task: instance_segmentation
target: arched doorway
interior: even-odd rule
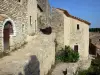
[[[11,22],[9,21],[7,21],[4,26],[3,33],[3,38],[4,48],[4,52],[9,52],[10,48],[10,35],[14,34],[13,33],[13,27]]]

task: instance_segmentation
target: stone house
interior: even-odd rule
[[[95,55],[98,56],[96,55],[100,56],[100,32],[91,32],[90,30],[89,35],[90,36],[89,39],[90,39],[89,52],[91,55]]]
[[[86,59],[88,58],[89,50],[89,27],[90,23],[77,17],[73,16],[66,11],[66,10],[58,8],[52,8],[52,24],[53,32],[56,32],[56,43],[57,49],[55,50],[61,50],[61,47],[62,49],[65,45],[69,46],[74,50],[78,52],[79,52],[80,58],[80,59],[83,58],[81,59]]]
[[[8,52],[14,50],[14,49],[19,47],[25,43],[26,43],[26,41],[29,36],[33,36],[35,34],[39,32],[37,21],[37,16],[42,14],[39,13],[40,10],[44,15],[47,15],[46,17],[47,19],[47,17],[49,13],[49,5],[48,0],[1,0],[0,3],[0,53],[4,52]]]

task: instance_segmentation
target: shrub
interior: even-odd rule
[[[66,47],[64,49],[63,47],[60,54],[56,56],[56,60],[59,60],[65,62],[77,62],[79,58],[79,54],[80,53],[76,52],[68,46],[64,46]]]
[[[97,59],[92,60],[91,65],[88,70],[78,71],[78,75],[100,75],[100,59],[95,58]]]
[[[80,71],[79,70],[78,75],[87,75],[87,70],[82,70],[84,71]],[[77,75],[77,74],[76,73],[76,75]]]

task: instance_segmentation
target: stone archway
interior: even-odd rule
[[[10,50],[10,39],[11,41],[10,37],[13,38],[11,37],[16,36],[16,32],[15,25],[14,21],[8,17],[8,16],[4,14],[0,14],[0,39],[1,41],[0,46],[1,52],[9,52],[7,50],[11,51]]]
[[[3,39],[2,37],[3,41],[2,40],[3,48],[3,52],[7,52],[6,53],[10,52],[10,46],[11,38],[16,36],[16,32],[15,25],[14,21],[9,18],[6,18],[3,22],[2,33]]]
[[[3,31],[3,40],[4,48],[4,52],[8,52],[10,49],[10,35],[14,34],[13,33],[13,26],[11,22],[9,21],[7,21],[4,26]]]

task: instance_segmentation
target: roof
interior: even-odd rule
[[[62,10],[65,15],[74,19],[76,19],[89,25],[92,24],[87,21],[79,18],[71,15],[71,14],[68,13],[68,11],[60,8],[55,8],[61,10],[61,12]]]

